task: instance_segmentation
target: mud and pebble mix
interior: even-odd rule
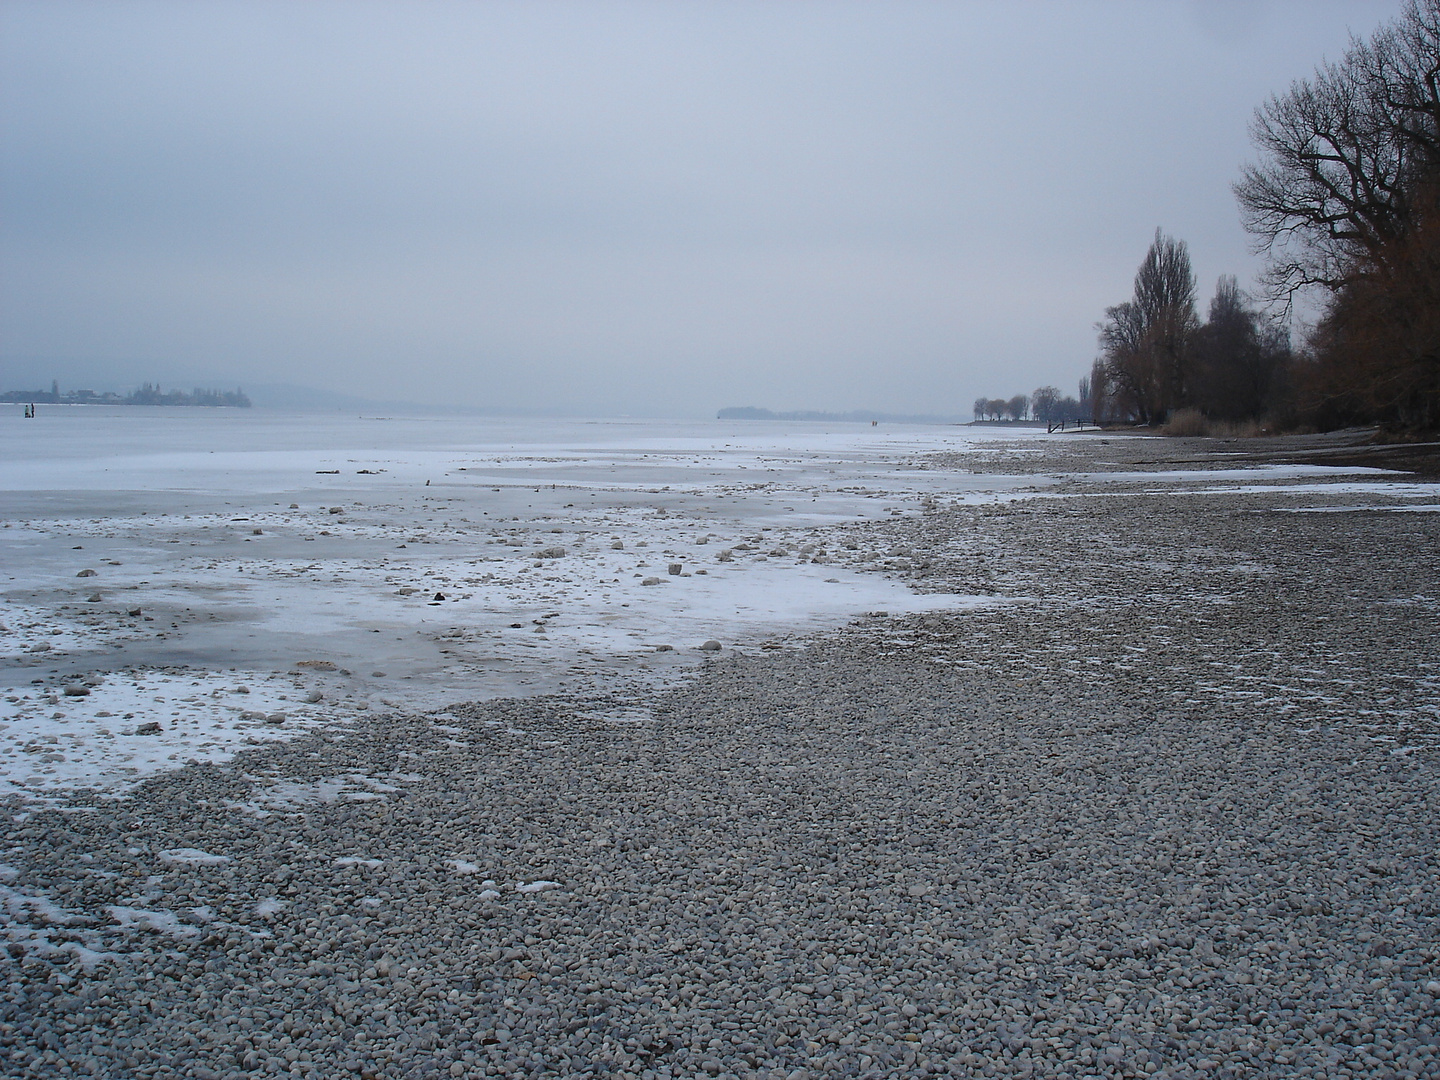
[[[854,530],[920,588],[1027,598],[999,608],[894,619],[876,613],[802,646],[753,657],[720,652],[680,685],[642,700],[562,697],[478,703],[433,714],[393,712],[157,777],[123,798],[80,792],[63,805],[8,805],[0,889],[11,917],[0,965],[0,1072],[12,1076],[200,1077],[731,1076],[1419,1077],[1440,1075],[1440,706],[1439,514],[1353,509],[1358,497],[1289,492],[1193,495],[1145,484],[1088,496],[1080,478],[1063,497],[931,512]],[[1128,459],[1126,468],[1171,467],[1197,443],[1067,444],[1039,468]]]

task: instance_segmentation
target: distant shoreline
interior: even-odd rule
[[[133,402],[122,400],[69,401],[53,402],[0,395],[0,403],[6,404],[37,405],[47,405],[57,407],[108,407],[131,406],[176,408],[232,409],[253,408],[250,404],[242,405],[226,404],[216,405],[192,402]]]
[[[234,390],[219,390],[196,388],[190,391],[176,390],[165,392],[157,385],[147,384],[125,396],[109,391],[100,393],[87,389],[80,389],[61,394],[57,384],[53,382],[50,390],[13,390],[0,392],[0,403],[20,404],[32,407],[38,405],[101,405],[105,406],[138,405],[216,408],[220,407],[243,408],[253,407],[250,398],[238,387]]]
[[[835,413],[812,410],[773,411],[768,409],[747,406],[743,407],[728,407],[717,410],[716,419],[725,420],[802,421],[861,423],[911,423],[920,424],[963,425],[969,423],[958,416],[919,414],[892,414],[875,411],[855,410],[843,413]]]

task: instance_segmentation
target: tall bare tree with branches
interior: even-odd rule
[[[1268,297],[1287,313],[1299,292],[1314,289],[1325,299],[1325,313],[1313,342],[1312,370],[1308,374],[1316,417],[1336,423],[1375,418],[1432,427],[1440,424],[1440,188],[1440,0],[1409,0],[1398,19],[1365,41],[1354,40],[1341,60],[1322,65],[1311,79],[1301,80],[1257,109],[1251,133],[1261,161],[1247,168],[1234,188],[1245,223],[1270,261],[1266,279]]]
[[[1190,390],[1190,345],[1198,323],[1195,312],[1195,281],[1186,244],[1158,230],[1136,274],[1132,299],[1106,310],[1106,318],[1098,328],[1105,373],[1104,382],[1117,408],[1146,424],[1163,420],[1168,413],[1185,404]]]

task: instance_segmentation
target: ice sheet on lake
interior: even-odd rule
[[[796,642],[869,611],[901,613],[1000,603],[996,598],[917,594],[885,574],[892,552],[871,550],[867,523],[942,507],[1063,496],[1077,479],[1027,473],[1043,431],[804,424],[516,421],[283,414],[252,410],[45,408],[34,421],[0,414],[0,485],[9,511],[0,534],[0,791],[43,797],[86,786],[116,790],[163,769],[228,758],[245,745],[323,727],[334,732],[375,711],[421,712],[468,700],[573,690],[632,700],[714,655]],[[304,791],[279,780],[244,804],[253,812],[294,812],[316,798],[385,798],[383,790],[334,777]],[[1176,475],[1190,480],[1339,481],[1358,471],[1282,466]],[[1087,483],[1164,482],[1168,473],[1096,474]],[[644,716],[619,703],[604,719],[618,723]]]
[[[918,454],[997,446],[994,434],[948,429],[689,424],[434,420],[99,408],[43,410],[37,420],[0,419],[0,486],[13,510],[0,537],[7,580],[0,616],[0,788],[34,795],[91,785],[114,789],[187,761],[222,760],[252,742],[345,723],[374,710],[425,710],[451,702],[597,686],[639,691],[712,654],[697,647],[713,639],[729,651],[800,638],[870,610],[910,611],[988,602],[980,598],[922,596],[870,569],[862,553],[842,546],[853,523],[918,511],[926,501],[1005,497],[1051,484],[1012,476],[968,477],[914,467]],[[275,790],[252,802],[258,812],[286,809],[327,793]],[[375,791],[350,790],[343,798],[379,797]]]

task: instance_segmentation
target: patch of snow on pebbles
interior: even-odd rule
[[[199,931],[197,927],[183,923],[175,913],[168,911],[139,908],[117,905],[108,905],[105,909],[123,929],[142,928],[178,939],[185,939],[198,936]]]
[[[515,884],[515,891],[524,894],[536,894],[544,892],[553,891],[563,888],[561,883],[548,880],[537,880],[529,883],[520,882]]]
[[[338,719],[298,700],[305,686],[321,680],[309,673],[301,681],[290,675],[247,676],[242,681],[232,673],[179,668],[114,671],[99,666],[77,674],[56,673],[0,694],[0,793],[53,798],[75,788],[123,789],[156,774],[191,762],[225,760],[246,745],[287,737],[319,725],[338,726]]]
[[[0,886],[0,899],[4,900],[8,918],[14,919],[30,916],[52,925],[63,926],[92,921],[85,917],[74,914],[57,905],[46,896],[8,886]]]
[[[82,928],[96,920],[64,909],[42,894],[0,884],[0,903],[4,906],[0,918],[0,934],[12,949],[48,960],[59,960],[72,956],[87,973],[104,961],[119,958],[122,954],[105,950],[99,931]],[[5,866],[5,878],[11,881],[19,872]]]
[[[296,812],[313,805],[331,804],[343,801],[367,801],[380,800],[401,789],[376,777],[360,774],[346,774],[312,781],[282,780],[270,783],[256,789],[249,800],[228,804],[234,809],[262,816],[270,812]]]
[[[1188,492],[1195,495],[1274,494],[1323,494],[1331,496],[1365,494],[1385,498],[1409,498],[1433,500],[1437,490],[1433,484],[1390,481],[1368,482],[1341,482],[1274,484],[1237,484],[1232,486],[1193,489]],[[1196,478],[1211,478],[1214,474],[1190,474]]]
[[[208,866],[222,865],[231,862],[230,856],[212,854],[199,849],[187,848],[178,848],[159,852],[158,857],[164,863],[177,865]]]
[[[577,718],[610,724],[635,724],[649,722],[654,720],[654,715],[651,710],[641,707],[616,707],[611,709],[599,710],[577,714]]]
[[[1389,513],[1429,513],[1440,512],[1440,503],[1424,503],[1426,504],[1368,505],[1351,505],[1284,507],[1271,508],[1272,512],[1301,514],[1305,513],[1330,514],[1366,512]]]

